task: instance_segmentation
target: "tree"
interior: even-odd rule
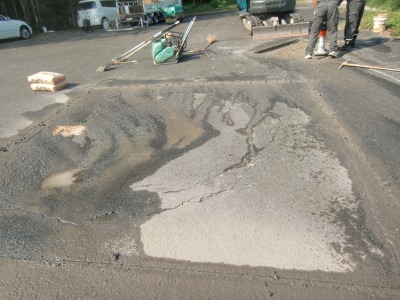
[[[63,30],[76,27],[76,14],[77,0],[0,0],[0,8],[2,13],[12,18],[21,19],[25,21],[32,26],[35,31],[39,31],[43,25],[55,30]]]

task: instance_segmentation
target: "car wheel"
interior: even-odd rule
[[[102,21],[102,25],[103,29],[107,30],[110,29],[109,23],[107,18],[103,18]]]
[[[154,14],[152,18],[152,23],[154,24],[158,24],[159,23],[159,19],[157,14]]]
[[[29,30],[26,26],[21,26],[20,31],[20,35],[21,39],[29,39],[31,36],[31,34]]]

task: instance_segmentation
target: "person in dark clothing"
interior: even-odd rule
[[[357,34],[359,33],[359,28],[363,14],[365,6],[365,0],[347,0],[346,13],[346,21],[344,31],[344,37],[345,43],[342,48],[344,49],[349,47],[354,48],[355,46],[355,42],[357,38]]]
[[[306,49],[306,59],[311,59],[316,45],[319,33],[325,21],[327,26],[329,42],[329,50],[328,55],[332,57],[338,57],[337,46],[338,25],[339,19],[339,15],[338,6],[344,0],[313,0],[314,9],[315,9],[314,15],[315,15],[310,31],[308,45]]]

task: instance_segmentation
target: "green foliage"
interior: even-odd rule
[[[30,24],[34,30],[36,32],[40,31],[43,25],[49,29],[62,30],[76,27],[76,9],[78,0],[1,0],[1,5],[2,13],[4,13],[11,17],[23,20]]]
[[[391,30],[391,35],[394,36],[400,36],[400,11],[399,11],[389,14],[386,24],[387,24],[387,28]]]
[[[210,1],[204,1],[200,4],[196,2],[187,3],[186,1],[183,1],[185,8],[187,13],[197,13],[210,12],[224,10],[237,9],[237,5],[236,0],[212,0]]]
[[[211,2],[211,6],[217,8],[219,8],[226,7],[227,3],[227,1],[225,0],[212,0]]]
[[[400,1],[398,0],[367,0],[366,3],[367,6],[383,9],[389,11],[399,11],[400,9]]]
[[[374,11],[365,10],[363,16],[361,20],[360,28],[363,30],[372,30],[373,28],[373,18],[376,14],[376,12]]]
[[[45,7],[43,7],[41,11],[41,20],[42,26],[44,25],[49,30],[58,30],[57,21],[51,9],[47,6]]]
[[[363,30],[373,30],[373,20],[374,16],[381,14],[387,14],[388,18],[386,22],[387,29],[391,36],[400,36],[400,0],[366,0],[367,7],[364,12],[360,27]],[[372,6],[373,10],[367,9]]]

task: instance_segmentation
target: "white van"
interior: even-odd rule
[[[84,19],[89,20],[92,26],[96,26],[100,25],[104,28],[108,25],[104,25],[105,22],[109,23],[110,21],[114,21],[118,19],[118,10],[116,4],[116,0],[80,0],[78,3],[78,26],[82,29],[84,26]]]

